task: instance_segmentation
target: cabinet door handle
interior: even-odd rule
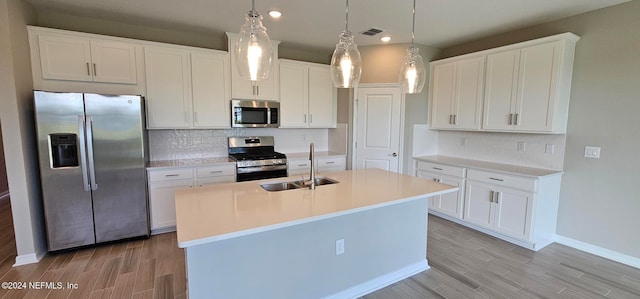
[[[450,114],[449,117],[449,124],[452,124],[452,116],[454,115]]]
[[[307,123],[307,114],[304,114],[304,123]]]
[[[494,200],[494,195],[495,193],[492,189],[490,192],[490,202],[492,202],[493,204]]]
[[[260,86],[256,85],[256,95],[257,95],[261,94],[259,92],[259,87]]]
[[[434,167],[433,168],[433,169],[442,171],[443,169],[442,168]]]
[[[326,164],[335,164],[335,161],[327,161]]]
[[[194,112],[194,123],[197,123],[198,121],[198,112]]]
[[[309,114],[309,124],[313,123],[312,122],[312,114]]]
[[[489,179],[502,182],[505,180],[503,179],[502,179],[490,177]]]
[[[93,63],[93,68],[94,76],[97,76],[97,70],[96,63]]]
[[[308,166],[308,164],[298,164],[299,168],[300,167]]]
[[[514,125],[519,125],[518,116],[519,114],[517,113],[515,114],[514,115]]]
[[[220,173],[224,172],[219,170],[217,171],[210,171],[210,174]]]
[[[495,192],[495,203],[499,204],[499,198],[500,192]]]
[[[179,174],[166,174],[165,177],[175,177],[179,176]]]
[[[513,123],[513,114],[509,114],[508,119],[508,125],[512,125]]]
[[[456,125],[457,123],[457,116],[455,113],[453,116],[453,124]]]
[[[90,69],[90,65],[89,62],[86,63],[87,71],[87,75],[91,76],[89,75],[91,75]]]

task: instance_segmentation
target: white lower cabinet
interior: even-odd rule
[[[541,176],[514,175],[496,171],[490,171],[442,164],[430,162],[418,161],[416,168],[416,176],[460,187],[458,192],[433,197],[429,199],[429,209],[430,213],[472,228],[513,243],[536,251],[551,243],[555,235],[561,178],[560,174]]]
[[[320,174],[333,172],[337,172],[346,170],[346,157],[336,157],[330,156],[316,159],[316,173]],[[288,176],[297,175],[309,175],[311,163],[310,163],[309,159],[288,159]]]
[[[429,198],[429,210],[442,213],[460,219],[462,218],[464,194],[464,177],[465,169],[463,168],[424,162],[418,162],[417,175],[418,177],[427,179],[442,183],[459,187],[458,191],[441,195],[435,196]]]
[[[531,213],[534,194],[530,192],[521,191],[504,187],[468,180],[467,183],[467,191],[465,201],[465,210],[464,219],[469,222],[524,241],[528,241],[531,234]]]
[[[169,169],[165,168],[159,169],[148,169],[148,182],[151,229],[153,234],[175,231],[176,224],[175,203],[175,190],[182,188],[187,188],[198,187],[211,184],[231,182],[235,182],[235,164],[224,165],[194,167],[180,167]]]

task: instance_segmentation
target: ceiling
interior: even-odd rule
[[[491,35],[546,22],[626,2],[631,0],[417,0],[416,11],[415,42],[427,46],[442,48]],[[53,10],[128,23],[170,26],[181,29],[217,32],[239,32],[244,17],[251,8],[251,1],[247,0],[24,0],[35,6],[38,11]],[[346,1],[340,0],[257,0],[255,6],[264,17],[264,23],[271,39],[322,50],[332,50],[337,42],[339,33],[344,29]],[[391,35],[391,43],[406,43],[411,41],[411,22],[413,1],[409,0],[351,0],[349,4],[349,29],[355,34],[357,45],[370,45],[383,44],[378,38],[383,35]],[[384,33],[374,37],[357,34],[372,27],[383,29]],[[281,10],[283,16],[276,20],[268,16],[267,12],[273,9]]]

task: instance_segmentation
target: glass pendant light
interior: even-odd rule
[[[414,46],[415,16],[415,12],[416,0],[413,1],[413,14],[412,37],[411,45],[407,51],[406,55],[404,56],[402,65],[399,76],[399,81],[403,92],[411,94],[420,93],[424,86],[426,79],[426,70],[422,58],[419,53],[419,49]]]
[[[361,59],[360,54],[354,41],[354,37],[348,29],[348,15],[349,1],[346,0],[346,13],[345,30],[341,32],[338,43],[331,59],[331,67],[332,79],[335,87],[342,88],[349,88],[353,87],[359,83],[361,72]]]
[[[262,25],[262,16],[255,9],[255,0],[252,0],[252,10],[248,12],[245,18],[245,22],[242,26],[236,42],[235,52],[236,58],[236,66],[241,78],[256,81],[267,79],[271,68],[272,58],[272,44],[266,32],[267,29]]]

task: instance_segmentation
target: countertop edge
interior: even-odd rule
[[[341,216],[347,215],[364,211],[383,207],[420,199],[458,191],[460,187],[456,187],[450,189],[423,194],[395,200],[373,205],[356,208],[322,215],[280,223],[259,227],[244,230],[211,237],[206,237],[194,240],[184,241],[182,242],[178,240],[178,247],[185,248],[235,238],[288,227]],[[175,230],[179,232],[178,228]]]
[[[497,172],[507,174],[539,179],[561,175],[565,172],[556,170],[540,168],[530,167],[486,161],[461,158],[447,156],[433,155],[429,155],[427,156],[418,156],[412,157],[412,159],[422,161],[467,168],[472,169]],[[526,169],[530,169],[539,172],[545,172],[548,174],[537,174],[501,169],[500,166]],[[492,164],[498,166],[494,168],[476,165],[473,163],[488,164]],[[442,159],[452,159],[459,160],[460,163],[439,160]]]

